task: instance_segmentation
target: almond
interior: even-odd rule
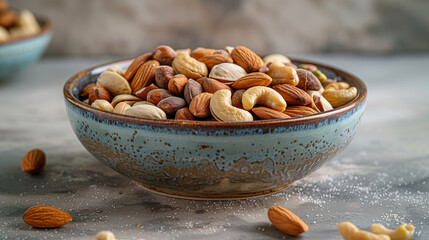
[[[161,65],[170,65],[177,54],[171,47],[163,45],[160,45],[162,46],[158,46],[153,52],[152,55],[153,59],[157,60]]]
[[[26,172],[29,173],[36,173],[41,171],[45,165],[46,159],[44,152],[39,149],[34,149],[26,153],[21,162],[21,169]]]
[[[24,222],[35,228],[54,228],[62,226],[70,222],[72,218],[68,213],[59,209],[53,207],[43,206],[33,206],[26,211],[23,216]]]
[[[274,206],[270,208],[268,212],[268,216],[272,224],[279,230],[289,235],[293,236],[297,236],[302,233],[307,231],[308,227],[300,218],[290,211],[284,208],[278,206]]]
[[[298,76],[299,80],[298,85],[295,85],[305,91],[319,91],[322,87],[322,86],[318,78],[311,72],[307,70],[303,69],[297,69],[296,72]]]
[[[138,70],[142,65],[144,63],[152,58],[152,54],[151,53],[147,53],[138,57],[133,61],[125,72],[124,76],[126,80],[131,81],[135,75]]]
[[[282,96],[288,104],[295,105],[301,105],[303,106],[311,104],[312,100],[310,95],[301,89],[294,86],[290,84],[277,84],[279,85],[274,85],[272,88],[282,95]]]
[[[163,110],[167,115],[171,115],[175,114],[178,110],[185,107],[186,106],[186,102],[183,98],[172,96],[171,96],[160,101],[157,105],[157,107]]]
[[[235,91],[231,98],[232,102],[232,106],[242,109],[244,109],[242,103],[242,99],[243,93],[247,90],[243,89],[238,89],[240,90]]]
[[[89,93],[89,104],[91,105],[94,101],[98,99],[103,100],[110,102],[112,99],[110,92],[105,88],[101,86],[96,86],[92,88]]]
[[[191,53],[191,57],[196,58],[194,59],[198,60],[203,57],[214,54],[216,50],[215,49],[203,48],[197,48]]]
[[[236,89],[246,89],[255,86],[268,86],[272,82],[272,78],[266,74],[258,72],[253,72],[255,73],[250,73],[240,78],[234,82],[233,82],[231,86]]]
[[[155,75],[155,69],[159,66],[159,62],[156,60],[150,60],[148,61],[147,61],[143,64],[141,66],[137,71],[132,81],[131,82],[131,86],[133,94],[134,94],[139,90],[144,87],[149,86],[153,82]]]
[[[283,113],[284,113],[290,116],[291,117],[296,117],[308,115],[319,113],[317,111],[310,107],[304,106],[288,106]]]
[[[173,96],[173,94],[167,90],[165,89],[153,89],[155,90],[151,90],[147,95],[147,99],[146,100],[151,103],[155,105],[157,105],[161,100],[166,98],[169,97]]]
[[[169,81],[168,86],[168,90],[172,93],[177,96],[183,96],[183,92],[185,87],[188,82],[188,78],[185,75],[181,74],[177,74]]]
[[[188,108],[184,107],[186,108],[182,108],[177,111],[175,115],[175,120],[196,120],[195,118],[190,111],[189,108]]]
[[[213,79],[205,77],[202,81],[202,84],[204,91],[211,93],[215,93],[217,91],[221,89],[226,89],[231,91],[232,92],[233,92],[231,88],[225,84]]]
[[[211,55],[205,56],[198,59],[199,61],[205,63],[209,70],[210,69],[214,67],[214,66],[219,64],[222,63],[233,63],[233,61],[229,56],[218,54],[213,54]]]
[[[233,58],[234,62],[243,68],[248,72],[255,72],[259,70],[260,68],[264,66],[264,63],[262,59],[252,51],[248,48],[243,46],[238,46],[234,48],[231,53],[231,57]]]
[[[156,86],[154,85],[150,85],[148,86],[143,88],[137,91],[135,95],[143,100],[146,100],[147,98],[148,93],[152,90],[156,89],[160,89]]]
[[[211,98],[213,94],[211,93],[205,92],[196,96],[191,102],[189,106],[189,109],[192,114],[196,117],[201,118],[205,118],[209,116],[210,116],[210,104]]]
[[[190,78],[185,86],[183,94],[185,99],[188,104],[191,102],[194,97],[202,93],[203,91],[201,84],[196,81]]]
[[[290,118],[290,116],[284,113],[270,108],[264,107],[254,107],[256,108],[252,108],[252,112],[261,119],[265,120],[272,119],[279,119]]]

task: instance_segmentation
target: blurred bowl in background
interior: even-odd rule
[[[35,35],[13,39],[9,41],[0,44],[0,82],[7,80],[11,76],[19,72],[32,63],[38,60],[42,56],[51,40],[52,36],[52,30],[51,23],[47,20],[43,18],[37,17],[37,21],[38,21],[41,27],[41,31]]]

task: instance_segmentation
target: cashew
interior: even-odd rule
[[[265,56],[263,59],[263,61],[266,65],[271,62],[272,63],[278,62],[281,63],[291,63],[291,60],[285,56],[281,54],[272,54]]]
[[[380,235],[365,231],[360,230],[353,224],[349,222],[342,222],[338,224],[338,230],[343,238],[346,240],[390,240],[389,236],[384,234],[380,234]]]
[[[329,88],[325,88],[325,90],[322,95],[333,107],[338,107],[343,105],[353,100],[357,95],[357,90],[355,87],[351,87],[347,89],[340,89],[336,90],[331,87]],[[329,87],[329,86],[330,85],[326,86]]]
[[[346,82],[336,82],[329,84],[325,86],[325,90],[334,89],[332,90],[346,89],[350,88],[350,85]]]
[[[210,101],[210,110],[213,116],[219,121],[230,122],[249,121],[253,121],[253,117],[251,113],[242,109],[237,108],[232,106],[231,95],[231,91],[225,89],[221,89],[214,93]]]
[[[317,91],[312,91],[311,94],[312,104],[311,102],[311,107],[315,110],[319,112],[321,112],[328,111],[333,109],[333,106]]]
[[[250,110],[257,104],[266,106],[275,110],[283,112],[286,107],[286,102],[283,98],[278,92],[271,88],[262,86],[256,86],[250,88],[243,93],[242,100],[243,108],[246,110]]]
[[[129,115],[145,118],[154,119],[167,119],[166,113],[161,109],[155,106],[144,104],[142,105],[134,106],[125,110],[124,114]]]
[[[116,238],[113,232],[106,230],[98,232],[96,236],[96,240],[116,240]]]
[[[110,93],[116,96],[116,95],[125,94],[131,94],[131,88],[129,82],[123,77],[119,74],[115,72],[109,71],[104,71],[98,78],[96,84],[98,86],[102,86],[106,88]]]
[[[102,110],[113,112],[114,110],[113,106],[107,101],[103,99],[104,100],[100,99],[98,99],[94,101],[91,105],[93,107],[98,108]]]
[[[0,26],[0,42],[5,42],[9,40],[10,36],[8,32],[5,27]]]
[[[275,62],[271,64],[269,69],[267,73],[272,79],[272,85],[287,83],[292,85],[296,87],[299,82],[299,79],[297,73],[297,72],[294,68],[289,66],[285,66],[283,63]]]
[[[411,239],[414,234],[415,228],[413,225],[409,224],[401,224],[396,230],[392,230],[386,229],[383,225],[379,224],[372,224],[371,228],[371,232],[377,234],[384,234],[388,235],[391,239],[392,240],[407,240]]]

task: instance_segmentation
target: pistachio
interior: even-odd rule
[[[247,73],[243,68],[236,64],[230,63],[222,63],[213,67],[210,72],[209,77],[218,80],[227,84],[231,84],[238,79],[246,75],[247,75]]]
[[[131,89],[130,85],[126,79],[119,74],[115,72],[109,71],[104,71],[97,79],[96,86],[101,86],[107,89],[114,96],[122,94],[131,94]]]
[[[129,115],[145,118],[152,119],[166,119],[167,117],[165,112],[161,109],[155,106],[145,104],[142,105],[134,106],[125,110],[124,114]]]

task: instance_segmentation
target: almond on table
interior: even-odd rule
[[[97,81],[86,85],[80,94],[82,101],[102,110],[145,118],[202,121],[223,121],[228,122],[294,118],[324,112],[344,105],[356,98],[357,94],[356,88],[345,83],[327,78],[322,69],[318,69],[316,65],[306,64],[295,65],[288,57],[281,54],[270,54],[262,58],[249,48],[242,46],[232,47],[228,46],[223,49],[199,48],[193,50],[189,49],[176,50],[167,45],[160,45],[150,53],[143,54],[134,59],[127,69],[122,69],[115,65],[110,67],[98,77]],[[154,105],[150,107],[133,105],[146,100]]]

